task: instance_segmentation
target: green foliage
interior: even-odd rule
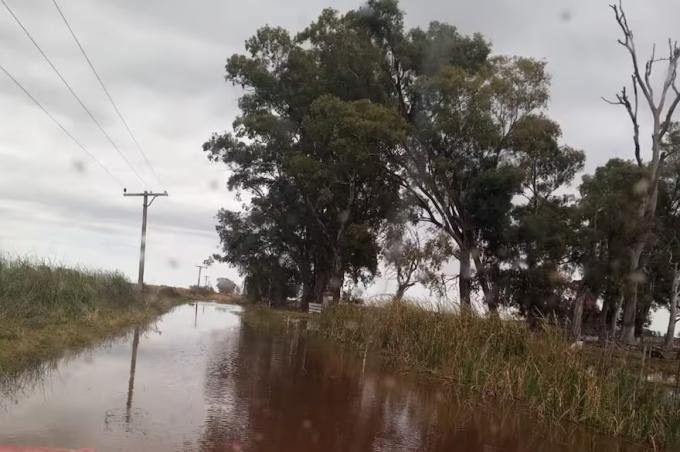
[[[594,175],[585,175],[580,189],[581,195],[580,210],[581,222],[574,248],[576,261],[580,263],[584,270],[584,280],[594,294],[604,293],[607,307],[613,306],[619,296],[628,273],[626,266],[630,244],[640,225],[636,220],[642,201],[642,190],[646,183],[646,171],[632,162],[616,159],[612,159],[605,166],[597,169]]]
[[[649,260],[648,267],[654,283],[652,287],[651,301],[658,306],[663,306],[669,308],[673,297],[673,282],[676,277],[675,270],[680,263],[680,128],[676,126],[672,131],[665,145],[666,161],[660,183],[659,200],[655,233]]]
[[[450,238],[444,234],[428,230],[419,232],[418,225],[409,225],[404,218],[398,218],[402,221],[395,221],[387,225],[383,235],[381,256],[385,266],[385,272],[384,277],[395,280],[397,284],[396,299],[401,299],[408,289],[419,283],[429,288],[433,291],[441,293],[443,288],[440,287],[442,266],[448,261],[453,253]],[[424,231],[427,239],[421,240]]]
[[[369,279],[377,270],[377,235],[381,226],[399,204],[398,186],[387,170],[389,153],[406,140],[406,125],[399,115],[386,106],[389,102],[385,88],[389,83],[381,74],[381,52],[352,21],[332,10],[325,10],[317,20],[294,38],[280,28],[263,27],[246,44],[247,55],[233,55],[227,63],[227,80],[247,88],[239,103],[242,114],[234,121],[234,134],[215,135],[203,146],[211,160],[225,162],[232,171],[228,188],[249,191],[253,197],[243,214],[222,212],[218,228],[224,247],[222,260],[235,264],[247,275],[268,273],[285,272],[287,281],[303,284],[305,299],[318,298],[331,281],[341,281],[347,273],[354,279]],[[288,216],[280,214],[287,206]]]
[[[577,210],[573,197],[558,194],[572,182],[577,172],[583,168],[585,157],[584,153],[558,144],[561,132],[557,124],[541,115],[529,115],[517,124],[510,137],[511,146],[516,150],[516,165],[523,173],[521,193],[524,201],[514,204],[511,214],[512,223],[505,228],[506,247],[501,247],[496,254],[508,267],[500,271],[499,284],[503,303],[518,307],[520,312],[534,321],[537,317],[564,318],[569,308],[567,301],[570,294],[569,279],[576,266],[572,259],[572,247],[576,238],[575,229],[578,225]]]
[[[503,256],[498,255],[508,247],[506,233],[510,225],[513,198],[521,193],[525,172],[521,164],[521,157],[529,143],[535,148],[533,134],[542,132],[526,126],[528,118],[545,106],[548,98],[548,80],[543,63],[523,58],[493,57],[480,66],[470,67],[445,65],[432,75],[424,74],[415,80],[413,98],[418,100],[413,117],[413,140],[396,156],[399,166],[396,172],[401,176],[413,202],[422,210],[422,219],[449,235],[459,249],[458,256],[462,269],[473,254],[482,287],[491,305],[496,303],[490,277],[497,269]],[[462,302],[469,302],[469,289],[461,284]],[[522,136],[514,137],[515,129],[521,130]]]

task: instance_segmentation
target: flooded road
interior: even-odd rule
[[[64,447],[91,447],[101,451],[279,451],[283,452],[326,451],[369,451],[498,452],[636,451],[631,447],[575,429],[546,429],[530,417],[521,416],[516,412],[488,412],[463,408],[451,402],[446,390],[437,384],[388,370],[378,359],[364,360],[339,348],[306,339],[305,324],[291,322],[288,336],[272,336],[241,325],[240,308],[206,303],[178,307],[158,320],[152,328],[117,340],[60,363],[37,379],[0,397],[0,444]]]

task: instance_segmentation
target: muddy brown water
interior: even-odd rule
[[[139,331],[71,358],[63,360],[4,389],[0,396],[0,444],[63,447],[92,447],[99,451],[270,451],[274,452],[337,451],[528,452],[607,451],[632,452],[642,450],[609,438],[589,434],[574,426],[547,428],[535,419],[510,409],[485,410],[465,408],[452,400],[445,387],[430,380],[396,371],[377,358],[364,358],[307,336],[305,323],[290,323],[288,335],[273,335],[254,330],[241,323],[240,308],[206,303],[179,306],[144,332]]]

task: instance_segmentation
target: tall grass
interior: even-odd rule
[[[129,304],[135,300],[134,289],[122,274],[99,271],[91,271],[50,265],[25,259],[11,259],[0,256],[0,322],[17,323],[35,327],[51,322],[62,320],[68,321],[94,311],[100,306],[107,304]]]
[[[164,295],[163,290],[150,291],[145,300],[136,292],[132,284],[120,273],[69,268],[26,259],[0,257],[0,378],[35,366],[43,361],[60,357],[67,350],[85,347],[112,334],[119,333],[128,327],[148,321],[181,301],[179,297]]]
[[[467,312],[454,314],[429,311],[406,303],[396,302],[381,308],[360,308],[349,306],[338,306],[323,313],[321,317],[321,334],[356,348],[369,348],[381,351],[409,367],[431,372],[452,383],[468,396],[504,403],[517,403],[535,415],[547,420],[576,422],[608,434],[619,435],[657,445],[676,443],[680,427],[680,409],[666,389],[647,383],[638,372],[605,357],[594,358],[572,348],[561,331],[547,326],[540,332],[532,332],[522,323],[481,316]]]

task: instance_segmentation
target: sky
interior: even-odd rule
[[[242,202],[225,188],[227,174],[224,167],[207,161],[200,145],[215,132],[227,131],[238,112],[237,103],[241,90],[223,81],[226,57],[243,51],[244,41],[262,25],[280,25],[292,31],[302,30],[327,6],[343,11],[361,6],[361,0],[251,0],[242,2],[219,0],[116,0],[59,0],[61,7],[161,180],[156,181],[100,88],[50,0],[5,0],[10,6],[146,182],[142,184],[61,83],[4,8],[0,6],[0,64],[10,71],[64,126],[122,182],[122,186],[99,167],[38,109],[4,74],[0,73],[0,252],[43,259],[62,264],[118,270],[136,281],[141,221],[141,198],[123,198],[123,185],[130,191],[167,190],[170,197],[157,199],[149,209],[146,282],[183,286],[196,283],[197,265],[219,248],[214,217],[219,208],[238,209]],[[587,152],[587,173],[614,157],[632,158],[631,128],[624,110],[605,103],[600,97],[612,97],[630,78],[630,58],[616,41],[620,34],[606,0],[475,0],[401,0],[408,27],[425,27],[432,20],[454,24],[464,33],[480,32],[492,43],[495,54],[527,56],[546,61],[552,77],[552,98],[548,114],[562,125],[564,143]],[[655,41],[664,50],[669,37],[680,39],[676,18],[680,16],[680,3],[676,0],[628,0],[624,3],[641,53],[646,56]],[[213,283],[219,276],[239,280],[236,270],[216,263],[207,272]],[[390,282],[378,281],[368,292],[379,293],[391,290]]]

